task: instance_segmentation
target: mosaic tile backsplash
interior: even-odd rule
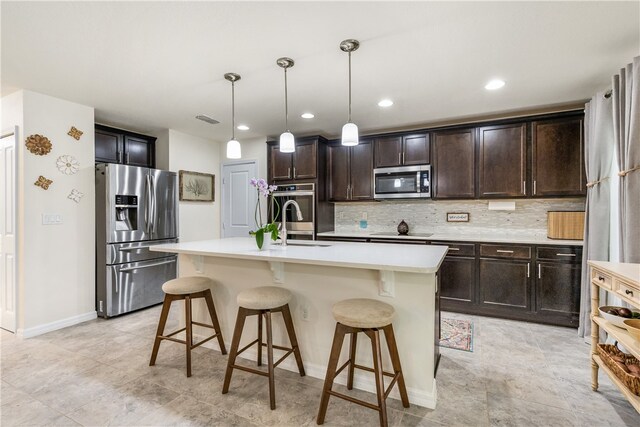
[[[515,200],[515,210],[509,211],[488,210],[489,200],[448,201],[392,201],[357,203],[335,203],[335,232],[385,232],[395,231],[399,222],[403,220],[408,223],[411,232],[427,233],[440,232],[485,234],[490,233],[515,233],[536,236],[547,236],[547,211],[583,211],[585,207],[585,198],[574,198],[570,199],[539,199]],[[447,222],[447,213],[469,212],[469,223],[455,223]],[[366,229],[361,228],[361,220],[366,219]]]

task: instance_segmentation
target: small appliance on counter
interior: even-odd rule
[[[585,211],[547,211],[548,216],[547,220],[548,230],[547,237],[551,239],[578,240],[584,240],[584,231]]]
[[[177,277],[177,254],[149,251],[150,247],[159,244],[178,242],[178,186],[176,173],[148,168],[114,164],[97,164],[95,168],[96,202],[96,311],[100,317],[108,318],[160,303],[164,297],[162,283]]]

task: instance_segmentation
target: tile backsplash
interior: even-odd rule
[[[403,220],[408,223],[411,232],[429,233],[434,232],[471,233],[477,234],[492,233],[508,233],[529,234],[537,236],[545,236],[547,232],[547,211],[585,211],[585,198],[574,198],[570,199],[543,199],[509,200],[515,203],[515,211],[488,210],[490,200],[442,201],[392,201],[357,203],[335,203],[335,232],[352,232],[357,231],[376,232],[395,231],[399,222]],[[447,213],[464,212],[469,213],[469,222],[447,222]],[[367,228],[363,230],[360,226],[362,218],[366,216]]]

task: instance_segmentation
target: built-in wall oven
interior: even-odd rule
[[[378,168],[374,169],[374,199],[395,199],[418,198],[431,198],[431,169],[430,165],[420,165],[418,166],[409,166],[386,168]]]
[[[276,190],[274,191],[269,215],[271,219],[280,225],[283,215],[282,208],[287,200],[293,200],[297,202],[300,207],[303,220],[298,220],[293,207],[290,206],[284,214],[286,219],[289,239],[308,240],[315,240],[315,223],[316,219],[315,204],[315,198],[316,196],[314,183],[302,183],[298,184],[292,184],[278,185]]]

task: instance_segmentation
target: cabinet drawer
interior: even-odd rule
[[[537,247],[536,254],[538,260],[545,260],[564,261],[576,263],[580,263],[582,260],[582,247]]]
[[[471,243],[458,243],[452,242],[434,241],[430,244],[435,245],[449,246],[447,256],[475,256],[475,245]]]
[[[601,286],[608,289],[612,289],[612,277],[606,273],[603,272],[595,268],[592,268],[591,273],[591,280]]]
[[[636,303],[640,304],[640,290],[635,287],[631,285],[616,279],[615,284],[615,289],[617,293],[630,300]]]
[[[508,258],[515,259],[531,259],[531,247],[527,246],[519,246],[497,245],[491,245],[482,244],[480,247],[480,255],[483,257]]]

